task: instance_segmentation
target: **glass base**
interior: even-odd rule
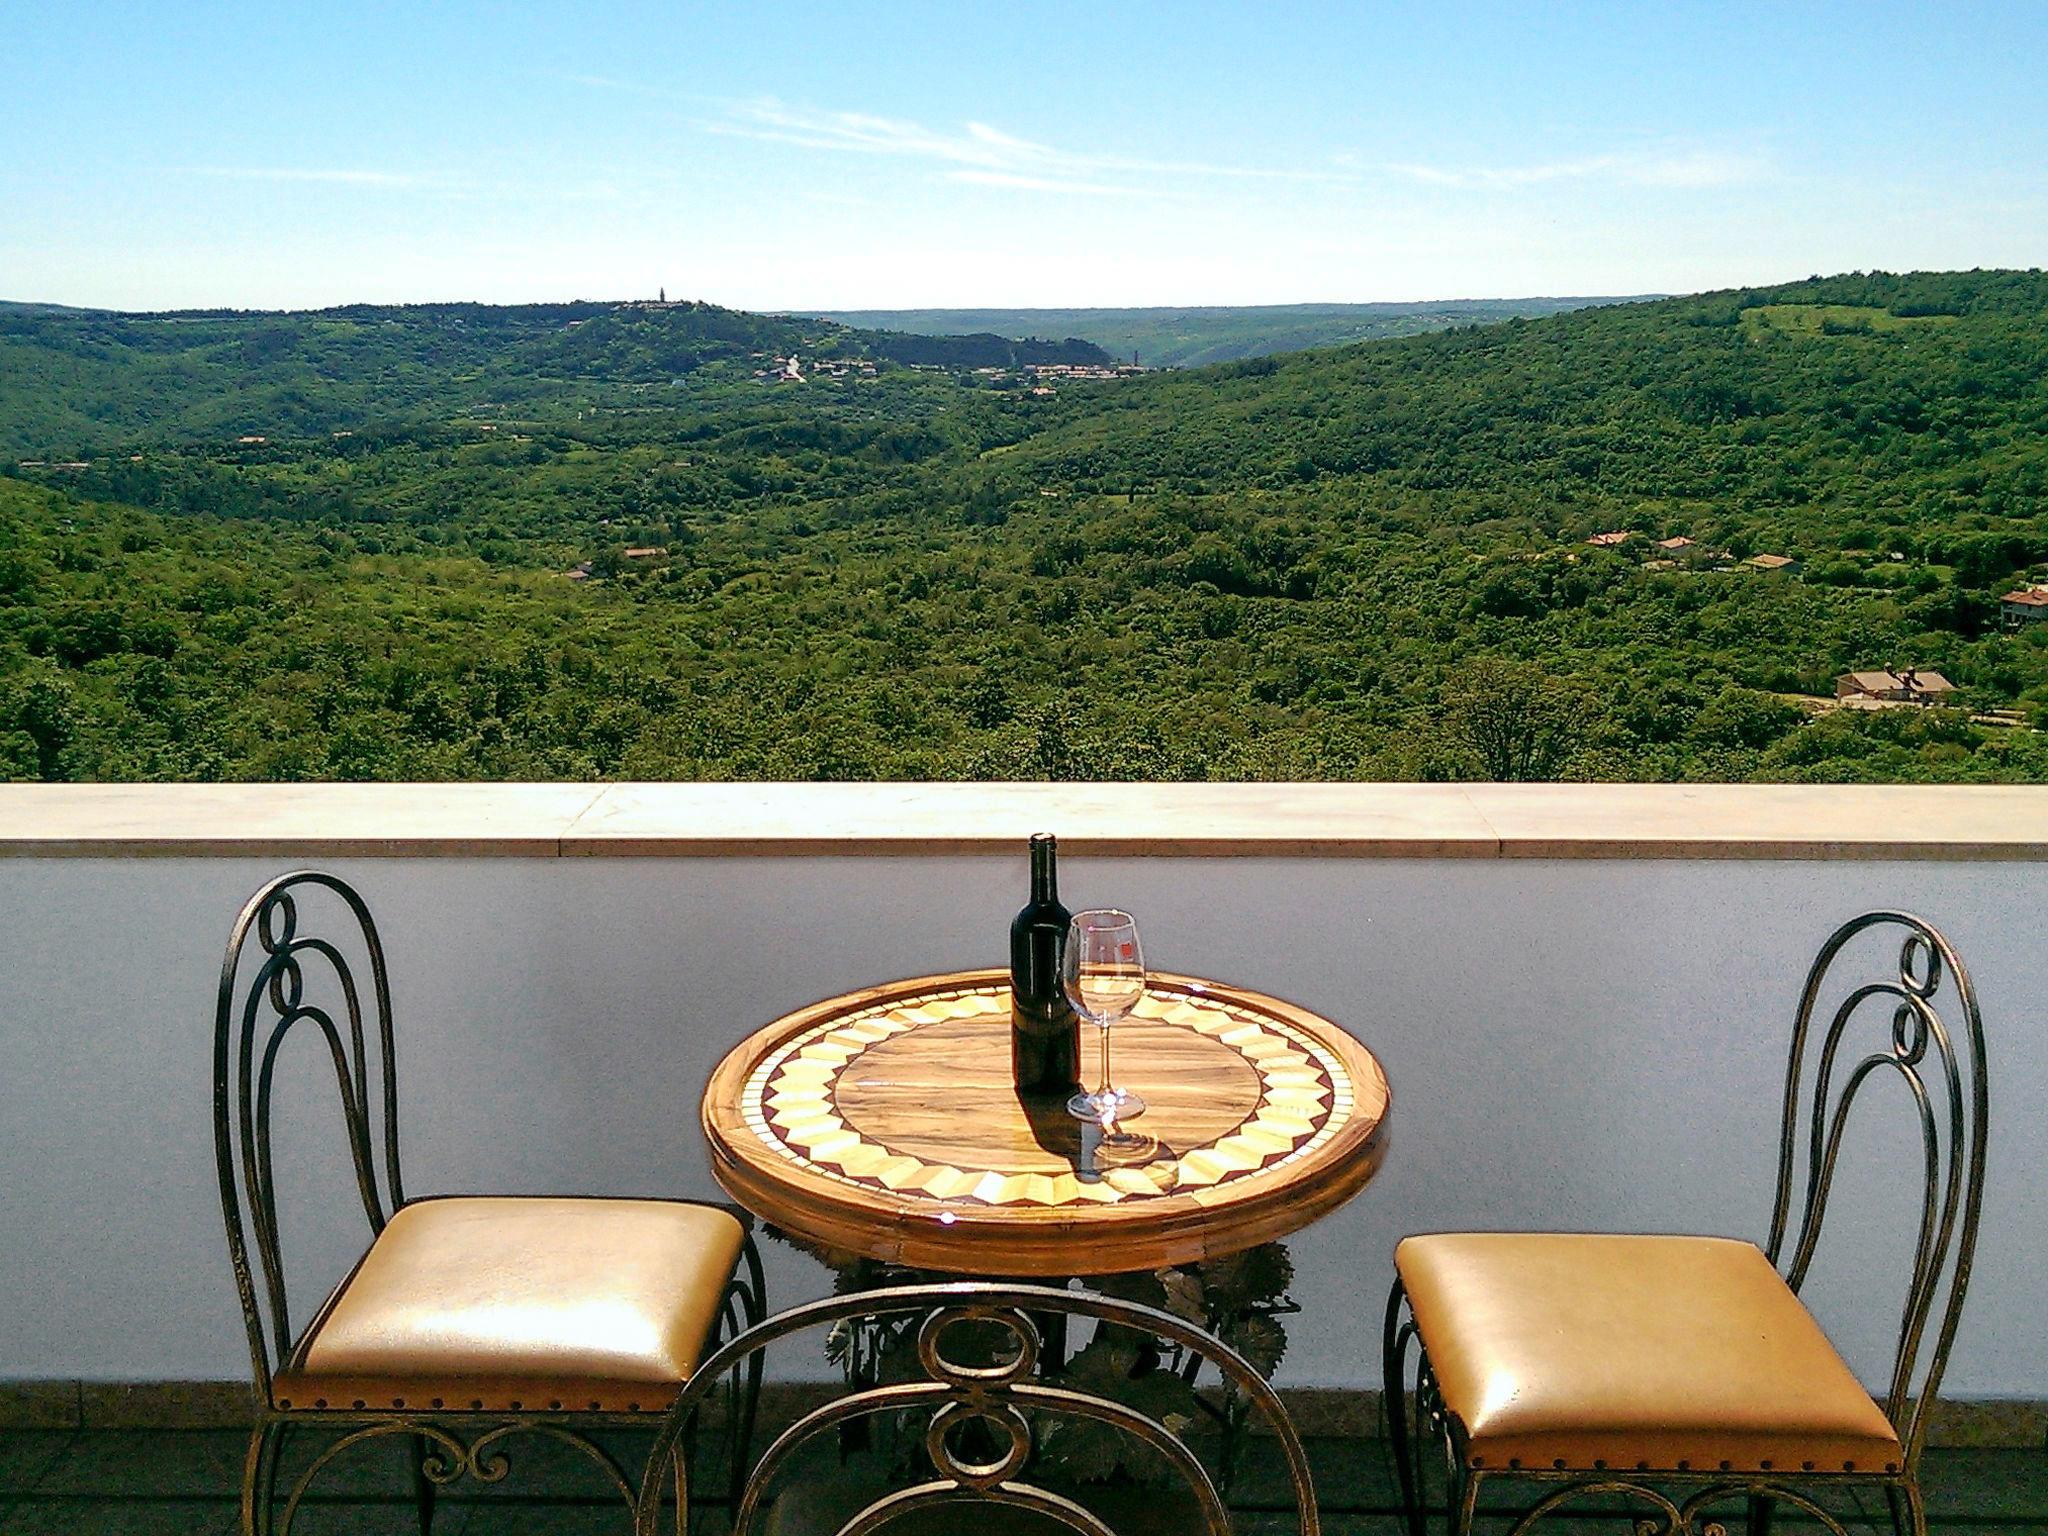
[[[1097,1180],[1110,1168],[1140,1166],[1153,1162],[1163,1155],[1163,1150],[1154,1137],[1119,1126],[1104,1127],[1099,1121],[1080,1122],[1081,1157],[1075,1168],[1085,1182]]]
[[[1142,1098],[1129,1090],[1112,1087],[1101,1091],[1074,1095],[1067,1104],[1068,1113],[1076,1119],[1101,1124],[1112,1134],[1117,1123],[1143,1115],[1146,1105]]]

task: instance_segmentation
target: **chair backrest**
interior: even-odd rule
[[[1086,1536],[1116,1536],[1105,1520],[1073,1498],[1030,1480],[1035,1450],[1064,1422],[1106,1425],[1150,1449],[1194,1498],[1202,1536],[1230,1536],[1231,1522],[1214,1477],[1172,1427],[1135,1405],[1092,1389],[1080,1372],[1044,1376],[1036,1370],[1043,1351],[1075,1321],[1148,1341],[1163,1353],[1161,1366],[1193,1384],[1206,1363],[1271,1432],[1287,1466],[1300,1536],[1319,1536],[1319,1519],[1307,1460],[1297,1433],[1272,1387],[1244,1357],[1208,1331],[1158,1309],[1089,1292],[1034,1285],[965,1281],[880,1288],[806,1304],[769,1316],[701,1362],[665,1420],[650,1455],[637,1509],[638,1536],[656,1536],[667,1478],[698,1410],[722,1377],[745,1368],[775,1342],[815,1330],[900,1319],[915,1355],[874,1385],[847,1391],[798,1418],[753,1462],[732,1512],[731,1536],[756,1536],[767,1497],[810,1440],[880,1415],[905,1415],[917,1423],[932,1477],[877,1497],[838,1526],[839,1536],[865,1536],[918,1509],[978,1500],[1033,1511]],[[687,1488],[676,1527],[686,1530]],[[958,1443],[961,1430],[978,1430],[970,1444]]]
[[[1778,1179],[1768,1254],[1797,1292],[1816,1254],[1849,1114],[1863,1086],[1882,1073],[1901,1077],[1917,1112],[1924,1185],[1911,1273],[1885,1406],[1911,1466],[1917,1460],[1960,1316],[1974,1256],[1985,1176],[1988,1109],[1984,1034],[1976,994],[1965,966],[1947,939],[1924,919],[1905,912],[1874,911],[1843,924],[1819,951],[1800,996],[1786,1081]],[[1874,929],[1900,942],[1897,972],[1850,986],[1820,1031],[1813,1029],[1817,1007],[1833,964],[1850,941]],[[1953,1030],[1935,1005],[1952,999]],[[1802,1096],[1811,1057],[1811,1096]]]
[[[303,1026],[323,1037],[332,1064],[361,1203],[373,1237],[404,1200],[398,1154],[396,1087],[389,988],[383,950],[366,904],[348,884],[323,871],[301,870],[270,880],[251,897],[234,923],[221,970],[214,1029],[214,1118],[217,1165],[228,1244],[244,1311],[256,1385],[267,1398],[272,1373],[287,1357],[293,1338],[278,1224],[272,1156],[271,1115],[276,1063],[285,1040]],[[341,944],[302,929],[301,896],[324,891],[338,898],[351,920],[341,931],[343,943],[358,943],[368,964],[372,1017],[366,1022],[363,994]]]

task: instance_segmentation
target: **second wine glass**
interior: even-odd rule
[[[1145,1106],[1139,1095],[1113,1086],[1110,1073],[1109,1032],[1112,1025],[1129,1014],[1145,993],[1145,974],[1135,920],[1127,913],[1114,909],[1090,909],[1072,916],[1062,956],[1062,986],[1075,1011],[1098,1027],[1100,1047],[1098,1080],[1095,1092],[1076,1094],[1068,1104],[1069,1113],[1078,1119],[1100,1123],[1107,1137],[1115,1137],[1117,1124],[1143,1113]]]

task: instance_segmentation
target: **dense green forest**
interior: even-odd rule
[[[1551,314],[1582,307],[1626,301],[1615,297],[1525,298],[1394,303],[1048,309],[947,309],[827,312],[826,317],[853,326],[921,334],[992,333],[1007,337],[1075,336],[1102,347],[1120,359],[1136,358],[1148,367],[1189,367],[1249,357]]]
[[[2048,274],[1871,274],[1619,306],[1114,380],[1046,383],[974,351],[913,367],[867,333],[691,306],[413,309],[150,318],[15,307],[0,316],[0,705],[0,773],[43,778],[1136,777],[2048,780],[2048,629],[2003,630],[1998,596],[2048,563]],[[1831,710],[1837,672],[1890,665],[1937,668],[1957,685],[1953,709]],[[869,363],[777,384],[761,361],[787,349]],[[1762,552],[1800,560],[1797,578],[1742,568]]]

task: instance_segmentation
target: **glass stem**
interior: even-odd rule
[[[1111,1094],[1109,1055],[1109,1028],[1106,1021],[1099,1025],[1100,1048],[1099,1096],[1107,1102]]]

